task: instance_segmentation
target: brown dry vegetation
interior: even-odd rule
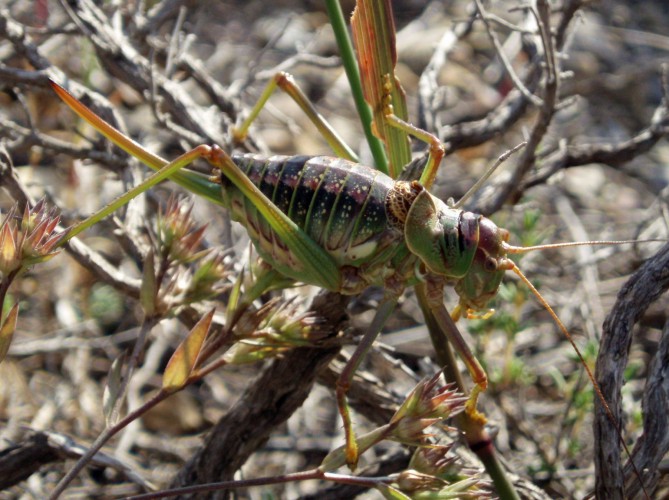
[[[81,219],[139,180],[145,170],[80,123],[47,87],[49,77],[65,84],[150,149],[170,159],[199,143],[215,143],[232,150],[228,129],[251,107],[269,77],[279,70],[290,71],[321,112],[357,151],[364,143],[326,15],[318,1],[160,2],[144,12],[131,1],[96,7],[75,1],[71,18],[58,2],[15,1],[0,6],[0,177],[3,213],[13,204],[46,197],[68,224]],[[509,180],[527,154],[514,155],[487,183],[467,208],[490,215],[519,245],[580,240],[666,238],[667,134],[669,122],[662,68],[669,51],[669,8],[664,2],[584,1],[554,2],[554,30],[564,38],[563,79],[550,125],[532,150],[530,169],[519,179]],[[29,270],[13,283],[8,301],[20,303],[19,327],[0,370],[0,498],[44,498],[105,426],[101,401],[112,362],[134,346],[144,319],[138,298],[144,259],[154,237],[157,206],[164,205],[174,185],[167,182],[81,236],[82,243]],[[349,348],[368,324],[382,292],[372,289],[348,302],[302,287],[291,293],[300,312],[309,311],[319,320],[321,344],[288,351],[274,360],[220,369],[167,400],[110,441],[66,491],[72,497],[116,498],[158,488],[229,479],[240,470],[246,479],[314,468],[343,438],[333,396],[334,380],[342,365],[339,340]],[[521,283],[510,275],[494,306],[498,312],[486,321],[460,321],[492,382],[480,401],[498,448],[524,497],[582,497],[596,486],[594,456],[605,457],[599,477],[615,485],[618,441],[605,414],[595,413],[591,386],[567,341]],[[626,368],[622,398],[623,434],[653,488],[666,488],[666,378],[666,301],[659,297],[667,285],[667,253],[658,243],[605,247],[584,247],[527,254],[518,263],[558,313],[593,366],[607,316],[600,368],[608,370],[603,386],[614,394]],[[481,20],[473,21],[474,2],[426,2],[417,0],[396,5],[399,62],[397,73],[407,93],[413,122],[438,134],[449,146],[434,193],[457,199],[498,156],[532,134],[544,111],[523,98],[506,72]],[[429,358],[432,350],[415,298],[407,294],[350,391],[358,430],[385,422],[415,383],[439,369]],[[128,391],[128,405],[136,407],[159,387],[166,362],[189,328],[214,303],[223,314],[231,285],[248,257],[245,229],[230,223],[220,208],[198,200],[192,213],[196,223],[208,224],[202,247],[225,248],[228,274],[217,301],[189,304],[151,329]],[[243,148],[282,154],[328,153],[327,145],[286,95],[276,94]],[[541,96],[546,83],[529,78],[542,47],[532,38],[491,19],[490,24],[515,71],[535,94]],[[321,483],[295,483],[240,491],[239,496],[350,498],[365,489]],[[386,442],[362,457],[363,474],[386,475],[407,468],[408,450]],[[515,1],[495,2],[492,12],[515,24],[532,26]],[[457,458],[473,470],[481,467],[460,443]],[[624,288],[627,279],[650,257],[648,265]],[[592,437],[595,417],[603,428]],[[558,31],[567,17],[571,20],[563,35]],[[633,333],[629,363],[624,356]]]

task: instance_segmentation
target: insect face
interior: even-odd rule
[[[490,300],[496,295],[502,279],[506,272],[514,267],[513,262],[508,259],[505,245],[509,238],[509,232],[496,226],[491,220],[481,216],[478,220],[478,243],[469,272],[455,284],[455,290],[460,298],[460,309],[470,316],[478,311],[482,311]]]

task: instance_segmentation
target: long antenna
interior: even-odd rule
[[[526,145],[526,141],[519,144],[502,154],[470,188],[451,208],[460,209],[466,200],[470,198],[493,173],[496,169],[514,153]]]
[[[565,326],[553,309],[543,297],[531,282],[513,262],[508,260],[508,269],[513,271],[530,290],[539,302],[551,316],[560,330],[567,339],[576,353],[584,368],[604,409],[615,428],[619,439],[623,447],[633,469],[639,479],[640,485],[646,498],[651,498],[646,490],[640,473],[635,464],[630,451],[623,438],[622,431],[609,406],[604,396],[600,387],[585,360],[583,355]],[[546,245],[546,247],[554,247],[575,246],[579,243],[565,243],[567,244]],[[624,242],[588,242],[598,244],[629,243],[629,240]],[[525,249],[538,249],[540,248],[527,247]],[[522,247],[513,247],[516,248],[524,248]]]
[[[523,247],[510,245],[505,242],[502,243],[503,249],[510,254],[517,254],[526,253],[531,251],[555,249],[582,246],[612,246],[626,244],[645,243],[656,242],[667,243],[667,239],[645,239],[643,240],[602,240],[590,241],[557,243]]]

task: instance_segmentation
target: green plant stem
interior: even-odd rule
[[[20,273],[24,269],[20,267],[20,268],[10,273],[0,281],[0,318],[3,322],[5,320],[4,313],[4,307],[5,301],[9,288],[14,280]]]
[[[470,417],[465,411],[456,416],[457,426],[463,433],[468,445],[480,459],[493,482],[497,493],[502,500],[516,500],[520,499],[512,484],[497,458],[494,446],[484,426]],[[426,293],[425,284],[418,284],[416,288],[416,292],[436,354],[438,364],[442,366],[447,380],[455,383],[460,391],[466,394],[464,382],[457,367],[456,360],[449,343],[446,337],[439,327],[428,305]]]
[[[357,60],[355,54],[341,7],[338,0],[326,0],[326,6],[330,20],[340,52],[343,64],[361,123],[377,169],[387,175],[389,174],[388,163],[383,144],[374,134],[372,129],[373,117],[371,110],[364,98]]]

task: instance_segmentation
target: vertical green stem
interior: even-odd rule
[[[519,500],[519,497],[505,471],[498,459],[493,445],[487,432],[481,423],[472,418],[466,412],[462,412],[455,417],[458,427],[463,433],[467,443],[480,459],[494,484],[496,492],[500,499],[507,500]],[[431,339],[436,351],[437,361],[443,368],[447,381],[455,382],[461,392],[465,392],[463,380],[457,368],[455,357],[446,336],[441,330],[428,304],[425,284],[420,284],[415,287],[420,307],[423,312]]]
[[[326,0],[326,5],[331,24],[335,35],[354,100],[363,129],[377,168],[385,174],[389,175],[388,164],[383,144],[374,134],[372,130],[373,116],[371,111],[364,98],[357,61],[342,10],[338,0]]]

